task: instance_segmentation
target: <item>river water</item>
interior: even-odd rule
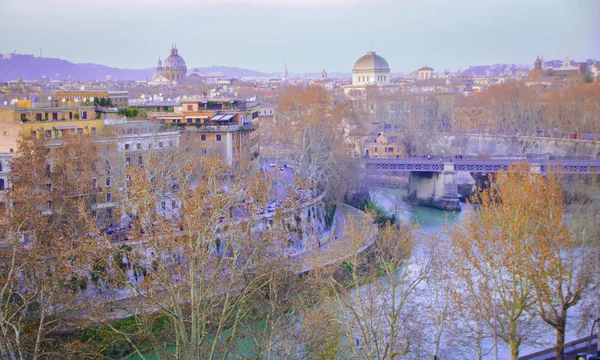
[[[371,200],[386,211],[391,214],[395,213],[398,219],[403,222],[413,222],[419,225],[420,230],[425,233],[434,233],[438,232],[446,225],[451,225],[459,222],[471,205],[461,203],[461,212],[448,212],[427,207],[408,204],[402,200],[406,194],[406,190],[400,189],[377,187],[373,187],[370,191]]]

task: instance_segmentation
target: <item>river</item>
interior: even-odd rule
[[[459,222],[471,205],[461,203],[461,212],[448,212],[423,206],[417,206],[407,203],[402,200],[405,195],[407,190],[391,188],[375,187],[370,190],[371,200],[391,214],[395,213],[398,219],[403,222],[413,222],[418,224],[421,231],[427,233],[439,232],[444,225],[451,225]]]

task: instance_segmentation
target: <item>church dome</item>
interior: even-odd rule
[[[176,47],[171,48],[171,55],[166,58],[163,63],[163,67],[167,69],[168,68],[186,68],[186,64],[184,59],[180,56],[178,55],[178,51]]]
[[[382,57],[378,55],[374,52],[370,51],[356,61],[353,68],[353,71],[390,71],[390,68],[386,60]]]
[[[535,80],[544,77],[544,72],[542,68],[542,63],[539,57],[540,56],[538,56],[534,63],[534,67],[530,72],[528,75],[527,80]]]

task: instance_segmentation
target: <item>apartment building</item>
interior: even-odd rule
[[[258,139],[258,122],[260,106],[258,103],[232,98],[187,98],[180,100],[181,106],[175,107],[173,113],[153,113],[153,120],[162,124],[167,124],[181,132],[181,147],[200,156],[207,156],[216,155],[222,157],[230,166],[245,161],[251,162],[253,167],[259,168],[260,155]]]

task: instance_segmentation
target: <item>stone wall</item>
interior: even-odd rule
[[[461,154],[465,156],[472,156],[480,154],[487,154],[491,156],[544,156],[567,157],[600,157],[600,141],[594,141],[552,138],[508,136],[502,135],[479,135],[457,134],[431,134],[426,137],[421,137],[417,145],[417,154],[437,156],[438,155],[450,155]]]

